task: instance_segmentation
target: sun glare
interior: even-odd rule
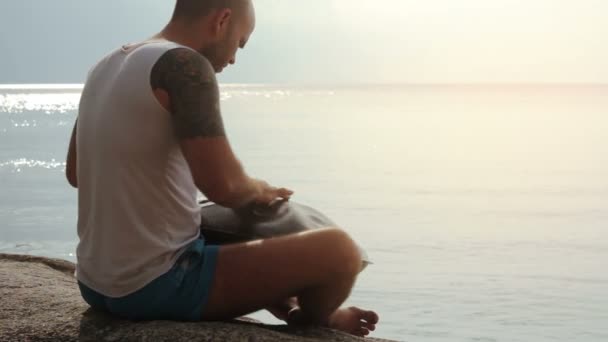
[[[372,2],[361,0],[332,0],[331,4],[336,16],[336,21],[341,30],[358,36],[370,56],[386,60],[382,64],[388,68],[379,72],[389,75],[397,73],[414,76],[409,78],[452,81],[519,82],[534,79],[544,82],[599,82],[608,78],[608,69],[600,68],[608,56],[608,49],[599,38],[608,34],[608,25],[603,17],[608,11],[608,2],[593,0],[555,2],[548,0],[525,1],[521,0],[462,0],[458,1],[438,0],[417,1],[409,0],[385,0]],[[407,63],[398,71],[390,60],[402,60]]]

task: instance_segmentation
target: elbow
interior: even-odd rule
[[[72,179],[68,177],[68,182],[72,187],[76,189],[78,188],[78,184],[76,179]]]
[[[76,181],[77,180],[68,180],[69,184],[75,189],[78,189],[78,185]]]
[[[77,189],[78,188],[78,184],[77,180],[76,173],[68,168],[66,171],[66,178],[68,182],[72,187]]]

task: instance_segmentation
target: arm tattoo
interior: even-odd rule
[[[210,63],[201,55],[191,50],[183,48],[177,48],[166,52],[157,62],[153,68],[151,75],[151,83],[152,89],[164,89],[169,95],[171,105],[172,119],[176,136],[180,139],[185,139],[199,137],[214,137],[225,136],[224,128],[220,110],[219,91],[215,73]]]

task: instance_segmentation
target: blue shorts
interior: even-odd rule
[[[157,278],[138,291],[121,298],[110,298],[98,293],[78,281],[79,286],[83,299],[94,309],[105,311],[120,317],[132,320],[161,320],[200,321],[203,309],[207,302],[214,276],[219,246],[213,245],[205,245],[204,240],[198,239],[193,242],[179,258],[175,264],[168,272]]]

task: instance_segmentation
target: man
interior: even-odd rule
[[[92,307],[133,319],[217,320],[229,319],[265,308],[288,323],[319,324],[365,337],[378,321],[376,313],[353,307],[339,308],[348,296],[361,266],[361,256],[351,238],[339,229],[331,228],[247,243],[218,246],[206,245],[199,231],[200,213],[196,198],[197,189],[214,202],[230,208],[238,208],[254,203],[267,204],[278,198],[289,199],[293,192],[285,188],[278,188],[248,176],[233,152],[226,137],[220,112],[219,91],[215,75],[234,62],[237,50],[245,46],[256,25],[252,0],[177,0],[172,20],[159,34],[144,42],[125,46],[109,54],[91,69],[85,85],[68,152],[66,174],[71,185],[78,188],[78,232],[79,236],[77,276],[83,297]]]

